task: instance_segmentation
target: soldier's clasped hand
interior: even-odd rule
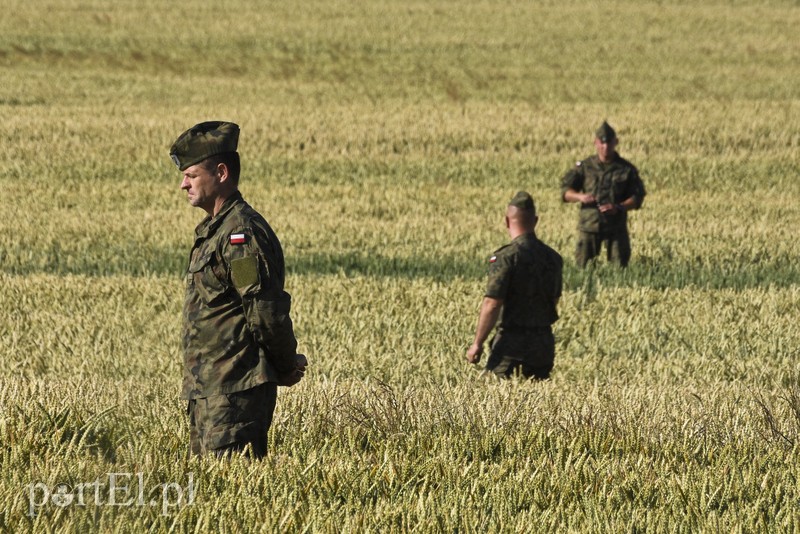
[[[308,362],[306,356],[302,354],[295,355],[296,365],[294,370],[286,374],[281,376],[278,382],[278,385],[286,387],[290,387],[298,383],[304,376]]]

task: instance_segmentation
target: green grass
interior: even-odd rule
[[[0,19],[1,180],[5,211],[0,228],[0,531],[399,531],[794,531],[800,521],[797,456],[800,427],[797,314],[800,165],[798,7],[791,1],[672,2],[306,2],[296,4],[33,1],[11,0]],[[166,151],[179,132],[209,118],[240,123],[244,197],[267,217],[284,244],[297,338],[313,364],[301,385],[281,391],[266,461],[189,459],[186,408],[179,399],[182,280],[194,228],[204,214],[188,206]],[[496,383],[462,361],[474,331],[489,254],[506,242],[503,205],[520,188],[532,192],[540,215],[538,234],[565,257],[564,291],[555,328],[558,359],[548,383]],[[578,213],[559,199],[560,177],[591,152],[592,133],[604,118],[619,131],[621,154],[639,167],[649,193],[643,209],[629,217],[634,250],[631,268],[622,271],[603,263],[583,272],[572,261]],[[80,484],[108,478],[109,473],[142,473],[152,506],[43,506],[30,515],[30,484]],[[196,490],[194,503],[162,510],[158,484],[186,484],[191,474]]]

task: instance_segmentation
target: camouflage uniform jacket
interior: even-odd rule
[[[583,232],[594,233],[613,233],[626,230],[628,212],[622,211],[615,214],[601,214],[596,206],[609,203],[618,204],[632,197],[636,198],[636,208],[640,207],[646,193],[643,183],[635,166],[615,153],[614,159],[607,163],[602,163],[597,154],[577,163],[575,167],[562,178],[561,198],[568,189],[591,194],[595,197],[597,205],[580,205],[578,229]]]
[[[527,233],[517,237],[509,244],[497,250],[490,260],[488,282],[485,296],[503,300],[503,308],[498,328],[511,332],[521,332],[541,330],[548,327],[558,319],[556,305],[562,291],[562,259],[560,255],[537,238],[534,233]]]
[[[267,382],[276,382],[280,375],[293,370],[297,345],[290,316],[291,296],[284,291],[284,258],[278,238],[263,217],[247,204],[238,192],[227,199],[216,217],[207,216],[195,230],[196,238],[191,253],[186,279],[186,291],[183,318],[183,338],[184,366],[182,398],[191,399],[246,390]]]

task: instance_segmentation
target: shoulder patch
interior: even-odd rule
[[[489,262],[490,263],[495,263],[497,259],[497,257],[498,256],[494,255],[490,257]]]
[[[577,161],[576,164],[576,166],[580,166],[582,165],[582,161]]]
[[[235,233],[230,235],[230,244],[242,244],[246,243],[247,238],[245,234],[243,233]]]
[[[240,290],[258,283],[259,279],[258,262],[256,256],[248,256],[231,261],[231,278],[235,287]]]

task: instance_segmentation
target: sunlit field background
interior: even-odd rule
[[[800,43],[800,7],[794,1],[418,2],[143,2],[5,0],[0,19],[0,180],[4,207],[0,236],[0,531],[460,531],[790,531],[800,529],[800,330],[797,325],[800,296]],[[205,119],[240,123],[243,196],[269,220],[284,244],[297,338],[312,364],[303,383],[281,391],[266,461],[189,459],[186,405],[179,400],[182,279],[195,226],[205,214],[188,206],[167,150],[179,133]],[[537,234],[566,258],[554,374],[548,383],[495,382],[464,362],[485,284],[486,258],[508,240],[503,223],[504,204],[521,188],[534,194],[540,217]],[[592,152],[592,133],[605,118],[618,130],[621,154],[638,166],[649,193],[643,209],[629,217],[634,251],[630,268],[622,271],[603,262],[580,272],[572,259],[578,212],[558,198],[561,175]],[[79,483],[108,482],[109,473],[133,473],[114,507],[87,489],[83,506],[74,495]],[[187,486],[192,478],[193,501],[161,500],[164,484]],[[71,504],[45,494],[60,486],[75,497]],[[145,501],[137,500],[137,472],[145,486]]]

